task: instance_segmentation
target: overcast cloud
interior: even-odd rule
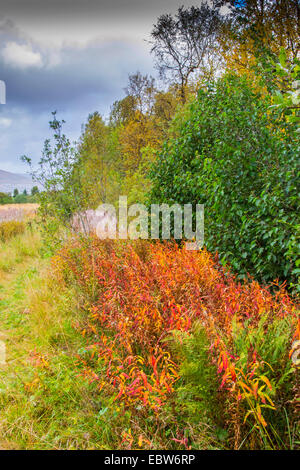
[[[73,141],[79,137],[81,126],[87,119],[88,114],[96,110],[107,117],[112,102],[123,97],[123,89],[126,85],[128,74],[139,70],[143,73],[155,73],[147,42],[152,26],[160,14],[168,12],[174,13],[180,5],[190,6],[201,3],[196,1],[189,2],[173,0],[111,0],[107,1],[87,0],[6,0],[1,6],[0,23],[0,80],[5,80],[7,91],[7,103],[0,106],[0,169],[16,172],[25,172],[26,168],[20,161],[20,156],[26,154],[37,161],[45,139],[49,136],[48,123],[52,111],[57,110],[58,117],[66,120],[66,132]]]

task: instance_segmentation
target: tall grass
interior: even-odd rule
[[[26,226],[24,222],[23,222],[12,220],[13,221],[1,222],[0,223],[0,240],[4,242],[6,242],[17,235],[24,233],[25,231]]]
[[[27,229],[25,233],[20,233],[16,235],[7,241],[3,241],[0,237],[0,280],[3,273],[8,273],[14,270],[17,266],[23,262],[29,257],[37,257],[39,253],[40,236],[37,230]]]
[[[0,222],[5,222],[14,220],[17,221],[22,221],[25,219],[30,219],[34,218],[38,208],[38,204],[28,203],[30,204],[10,204],[0,205]]]
[[[118,447],[121,433],[118,428],[124,428],[124,420],[112,413],[111,419],[100,427],[97,414],[102,405],[98,397],[78,375],[77,359],[78,353],[84,346],[84,340],[74,327],[82,316],[84,300],[78,290],[64,287],[59,280],[52,275],[50,261],[40,257],[41,240],[37,230],[28,230],[23,234],[19,235],[5,243],[0,243],[0,339],[5,341],[7,353],[7,365],[0,367],[0,448],[9,449],[97,449]]]

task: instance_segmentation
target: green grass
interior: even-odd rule
[[[51,275],[50,259],[40,259],[40,240],[36,232],[27,232],[0,246],[0,338],[5,342],[7,355],[7,364],[0,367],[0,448],[9,449],[90,449],[113,448],[120,436],[117,432],[118,426],[123,426],[122,419],[112,416],[104,421],[97,418],[97,413],[107,405],[108,397],[105,403],[100,402],[99,395],[93,391],[83,379],[78,376],[77,353],[84,345],[84,340],[73,327],[73,323],[80,320],[80,294],[64,287]],[[33,352],[44,357],[48,364],[44,367],[37,367],[31,360]],[[115,419],[115,426],[113,432],[110,427]]]

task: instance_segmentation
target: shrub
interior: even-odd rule
[[[2,205],[9,204],[13,202],[13,200],[10,194],[5,193],[1,192],[0,193],[0,205]]]
[[[254,92],[246,79],[234,76],[226,76],[217,82],[199,91],[198,97],[174,123],[175,135],[167,141],[151,171],[153,186],[150,196],[150,203],[166,203],[170,204],[201,203],[205,204],[205,244],[209,251],[218,252],[222,263],[228,262],[242,277],[249,273],[267,284],[277,278],[295,285],[299,274],[297,255],[299,248],[299,219],[298,200],[299,186],[298,141],[284,119],[270,117],[270,99]]]

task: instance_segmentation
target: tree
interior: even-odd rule
[[[288,64],[286,51],[282,48],[279,58],[279,62],[276,67],[277,89],[276,90],[273,97],[274,104],[271,108],[277,110],[280,114],[284,114],[288,123],[295,124],[296,131],[300,133],[300,112],[299,114],[300,106],[300,61],[295,58],[291,64]]]
[[[39,189],[38,186],[33,186],[31,190],[31,195],[34,196],[38,194],[39,193]]]
[[[108,142],[109,130],[99,112],[94,112],[89,116],[80,140],[79,149],[80,158],[79,165],[80,170],[84,187],[85,198],[89,201],[91,207],[97,206],[101,203],[107,202],[109,186],[109,182],[110,160],[108,150]]]
[[[143,114],[151,114],[154,102],[156,90],[155,85],[155,79],[152,77],[147,75],[143,75],[138,71],[134,74],[129,75],[129,81],[128,85],[125,89],[127,96],[131,96],[134,100],[135,104],[135,109],[139,111]]]
[[[265,61],[269,58],[275,58],[279,53],[280,49],[285,48],[288,59],[292,60],[296,58],[299,53],[299,31],[300,11],[299,0],[221,0],[215,2],[215,6],[229,5],[230,11],[226,21],[226,27],[223,28],[222,43],[227,65],[236,70],[247,71],[252,66]]]
[[[18,194],[19,196],[19,192],[17,188],[15,188],[13,192],[13,197],[15,198]]]
[[[163,14],[159,18],[151,33],[151,42],[152,47],[151,52],[156,56],[156,66],[162,79],[179,83],[180,88],[182,102],[185,102],[186,96],[185,90],[192,74],[197,73],[206,69],[212,65],[212,59],[217,57],[217,41],[222,21],[218,8],[211,7],[206,3],[198,7],[192,7],[189,9],[180,8],[174,18],[171,14]]]
[[[109,125],[108,148],[113,176],[109,181],[109,186],[115,186],[118,181],[118,189],[126,192],[129,202],[139,202],[143,201],[149,185],[149,180],[146,176],[153,160],[155,151],[160,147],[165,136],[170,122],[177,108],[179,102],[178,91],[174,86],[165,92],[156,90],[154,78],[137,72],[129,76],[128,86],[124,89],[127,95],[124,99],[115,102],[111,110]],[[87,152],[87,160],[91,159],[91,153]]]
[[[109,119],[110,125],[115,127],[122,125],[126,125],[130,119],[132,119],[136,110],[136,106],[135,97],[129,95],[124,98],[120,100],[115,101],[112,106]]]
[[[129,123],[120,130],[119,138],[123,159],[123,167],[127,173],[136,171],[141,161],[143,150],[146,146],[149,146],[156,149],[159,145],[160,139],[159,130],[156,128],[154,120],[148,117],[143,115],[140,111],[136,111],[134,118],[128,122]]]
[[[155,100],[153,108],[153,112],[156,122],[156,126],[164,139],[167,134],[171,121],[179,107],[180,102],[180,98],[175,87],[171,87],[166,91],[159,91],[155,96]]]
[[[19,204],[24,204],[28,203],[28,196],[26,194],[22,193],[23,194],[18,194],[14,199],[14,203]]]
[[[37,182],[43,189],[38,196],[40,205],[39,208],[39,225],[43,233],[43,238],[46,248],[52,252],[54,248],[61,245],[63,239],[60,232],[61,228],[68,229],[72,229],[72,217],[75,213],[80,214],[87,208],[87,203],[83,189],[84,187],[79,168],[79,157],[78,146],[75,142],[73,145],[63,132],[63,128],[64,120],[59,121],[56,116],[56,112],[52,113],[53,118],[49,123],[51,129],[53,133],[53,139],[45,139],[42,155],[37,166],[33,167],[31,158],[25,155],[21,157],[22,161],[28,164],[33,181]],[[82,219],[82,224],[87,234],[88,232],[88,227]],[[18,197],[26,197],[22,195]]]

